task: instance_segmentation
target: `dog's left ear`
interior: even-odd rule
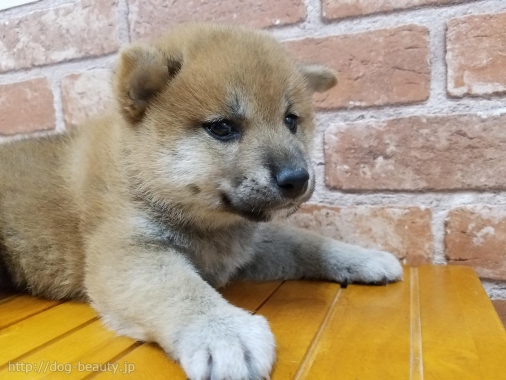
[[[125,48],[121,53],[119,63],[115,72],[114,85],[115,94],[120,106],[122,113],[126,119],[132,123],[136,123],[142,119],[149,104],[153,99],[169,82],[180,71],[182,64],[182,60],[169,56],[160,50],[152,46],[135,44]]]
[[[324,92],[335,86],[338,82],[337,78],[334,71],[322,65],[314,64],[299,64],[300,69],[307,81],[309,88],[314,92]]]

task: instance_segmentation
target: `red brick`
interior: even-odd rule
[[[445,239],[446,253],[449,263],[469,266],[475,269],[480,277],[499,280],[506,280],[506,207],[478,205],[464,206],[451,210],[446,221],[446,232]]]
[[[5,71],[41,65],[89,56],[97,56],[116,51],[119,47],[116,0],[82,0],[77,3],[46,10],[34,12],[19,18],[8,19],[0,22],[0,71]]]
[[[65,122],[68,127],[78,125],[84,122],[91,117],[98,115],[101,111],[105,110],[108,104],[112,101],[111,72],[108,70],[96,70],[87,72],[68,75],[62,81],[62,98],[64,117]]]
[[[323,17],[328,20],[344,18],[348,17],[366,15],[416,7],[418,6],[431,5],[441,5],[453,3],[461,3],[470,0],[386,0],[379,1],[369,0],[345,0],[322,0],[322,8]]]
[[[477,95],[506,94],[506,13],[496,14],[469,16],[453,19],[448,22],[447,41],[448,91],[452,96]]]
[[[300,211],[291,218],[291,223],[297,226],[318,232],[326,236],[352,244],[360,245],[364,247],[385,250],[393,253],[408,264],[413,265],[431,262],[433,249],[433,238],[431,230],[431,221],[432,215],[430,210],[416,207],[379,207],[363,206],[342,208],[323,205],[305,205]]]
[[[338,74],[339,84],[329,92],[315,95],[316,107],[326,109],[361,106],[376,106],[392,104],[420,102],[428,99],[430,87],[430,68],[429,63],[428,30],[424,27],[413,25],[350,35],[334,36],[316,39],[312,38],[288,42],[286,47],[303,61],[324,63],[335,69]]]
[[[0,86],[0,135],[12,135],[52,129],[55,127],[55,119],[53,101],[53,95],[49,83],[46,78],[39,78],[26,81],[3,85]]]
[[[485,118],[474,115],[456,115],[452,116],[418,116],[378,121],[368,121],[337,125],[328,128],[325,132],[326,182],[329,187],[347,190],[453,190],[470,189],[483,190],[506,189],[506,119],[506,115]]]
[[[277,25],[284,25],[296,23],[306,19],[306,10],[303,0],[228,0],[206,1],[152,0],[129,0],[129,15],[131,34],[134,39],[148,37],[159,34],[179,23],[191,21],[205,21],[224,22],[244,25],[261,28]]]

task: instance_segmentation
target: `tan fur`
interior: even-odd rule
[[[291,214],[313,194],[314,176],[309,157],[313,128],[311,96],[314,91],[324,91],[336,84],[335,74],[322,66],[299,64],[265,32],[222,26],[197,24],[180,27],[154,43],[131,45],[122,50],[114,81],[116,105],[101,117],[63,136],[13,143],[0,147],[0,252],[17,286],[51,298],[88,297],[108,325],[121,333],[140,339],[155,341],[182,364],[191,379],[256,378],[268,375],[274,356],[272,336],[264,319],[247,313],[226,303],[210,285],[220,287],[234,277],[245,279],[290,278],[320,278],[338,281],[391,281],[401,278],[400,266],[390,255],[347,245],[304,232],[269,224],[259,227],[257,222]],[[273,182],[273,173],[281,167],[302,168],[310,173],[307,188],[298,197],[285,198]],[[204,128],[215,119],[228,119],[240,126],[241,138],[234,141],[217,141]],[[284,123],[287,113],[298,114],[298,130],[293,134]]]

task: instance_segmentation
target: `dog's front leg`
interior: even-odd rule
[[[383,283],[396,281],[402,279],[402,268],[398,260],[389,253],[381,251],[368,249],[340,242],[305,230],[273,223],[261,225],[256,238],[254,250],[255,254],[252,260],[240,270],[236,277],[245,280],[283,280],[307,278],[312,279],[321,279],[345,283],[357,282],[366,283]]]
[[[88,245],[86,285],[92,304],[98,311],[107,325],[122,334],[141,340],[156,342],[181,364],[190,379],[251,379],[268,378],[275,356],[274,339],[267,322],[263,317],[253,315],[228,303],[218,292],[202,279],[192,265],[178,252],[148,241],[139,242],[139,238],[117,240],[113,231],[95,238]]]

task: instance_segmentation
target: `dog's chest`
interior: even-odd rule
[[[189,258],[199,271],[203,278],[215,287],[220,287],[225,285],[233,274],[242,266],[250,260],[253,254],[253,250],[249,240],[241,240],[236,237],[231,237],[228,239],[224,239],[220,241],[213,239],[206,241],[199,241],[196,248],[189,253]]]
[[[215,287],[220,287],[226,284],[235,272],[253,257],[253,241],[256,231],[256,226],[249,224],[241,224],[230,226],[225,229],[209,231],[204,232],[190,229],[178,229],[165,226],[143,218],[142,223],[143,239],[161,246],[165,249],[185,256],[195,267],[203,278]]]

